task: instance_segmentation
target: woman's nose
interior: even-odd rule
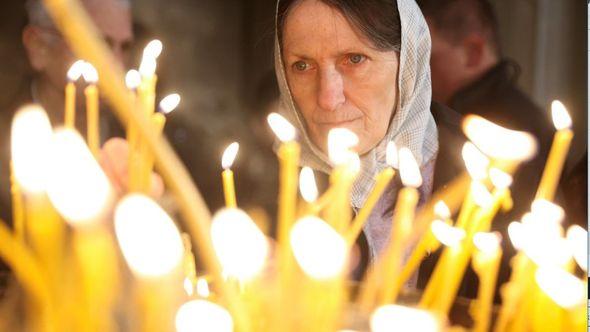
[[[321,72],[318,96],[318,106],[325,111],[335,111],[338,107],[341,104],[345,101],[343,81],[341,74],[334,69],[328,69]]]

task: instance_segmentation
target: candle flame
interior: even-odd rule
[[[124,258],[132,270],[139,275],[146,277],[159,277],[169,273],[181,263],[184,251],[181,236],[175,224],[162,208],[149,197],[139,194],[130,194],[123,198],[118,204],[115,210],[115,233]]]
[[[193,295],[194,293],[194,289],[193,284],[190,279],[191,278],[185,277],[183,284],[184,289],[187,294],[189,297]]]
[[[587,272],[588,258],[588,231],[585,229],[577,225],[572,225],[567,231],[566,239],[571,252],[578,265],[585,271]]]
[[[452,247],[456,246],[462,241],[466,234],[464,230],[456,227],[451,226],[440,220],[434,220],[431,225],[431,231],[438,241],[447,246]]]
[[[299,265],[306,274],[312,278],[317,279],[328,279],[336,276],[342,272],[347,258],[347,246],[345,241],[341,235],[328,224],[320,218],[313,216],[309,216],[301,219],[292,227],[290,235],[290,242],[295,258]]]
[[[95,223],[99,221],[98,217],[105,213],[113,197],[114,193],[108,178],[94,157],[80,134],[70,129],[61,129],[55,132],[51,141],[50,155],[52,156],[48,163],[47,193],[52,203],[59,212],[69,222],[76,224]]]
[[[501,239],[501,235],[497,232],[479,232],[474,235],[473,240],[475,246],[479,251],[490,254],[497,252],[500,248]]]
[[[272,130],[281,142],[287,142],[295,140],[296,131],[292,124],[287,121],[284,117],[277,113],[270,113],[267,118],[267,121]]]
[[[165,114],[168,114],[176,109],[180,102],[181,98],[179,94],[175,93],[168,95],[162,99],[159,105],[160,110]]]
[[[462,155],[468,172],[472,178],[472,179],[481,181],[487,177],[487,171],[490,161],[474,144],[470,142],[466,142],[463,146],[462,151]]]
[[[417,188],[421,186],[422,182],[422,178],[419,167],[413,154],[410,149],[403,147],[399,149],[399,159],[400,175],[403,185],[409,187]]]
[[[228,276],[236,278],[243,281],[252,279],[261,271],[265,264],[268,253],[268,243],[264,235],[250,217],[243,210],[232,208],[224,208],[215,214],[212,221],[211,232],[211,237],[216,254],[224,271]]]
[[[562,267],[569,263],[573,259],[566,240],[562,235],[563,230],[560,224],[556,222],[552,222],[544,216],[542,216],[537,213],[526,213],[522,219],[521,236],[518,241],[521,248],[527,256],[539,266]]]
[[[489,176],[492,183],[496,188],[501,189],[505,189],[509,187],[512,183],[513,179],[511,175],[497,168],[490,168],[489,172]]]
[[[157,67],[157,63],[156,58],[151,57],[147,56],[144,53],[144,56],[140,64],[139,69],[139,73],[140,73],[142,77],[151,77],[156,74],[155,73]]]
[[[463,122],[463,130],[467,137],[484,153],[489,157],[506,160],[525,161],[530,159],[537,153],[537,140],[529,133],[520,131],[516,131],[504,128],[476,115],[468,115]]]
[[[559,224],[564,220],[565,214],[563,208],[556,204],[550,201],[542,199],[536,199],[531,206],[531,211],[534,216],[540,220],[545,223],[554,223]]]
[[[436,317],[427,311],[409,307],[391,304],[378,307],[371,316],[370,323],[371,331],[376,332],[388,332],[390,331],[405,332],[419,331],[424,332],[435,332],[440,330],[440,325]]]
[[[52,135],[52,128],[48,117],[44,109],[40,105],[32,104],[20,108],[17,112],[12,122],[11,133],[11,151],[15,177],[19,184],[28,192],[41,192],[45,189],[46,173],[47,171],[45,167],[40,167],[48,162],[50,156],[48,152]]]
[[[434,208],[434,212],[437,217],[444,219],[448,219],[452,216],[450,210],[447,205],[444,201],[440,200],[435,204]]]
[[[351,148],[357,145],[359,141],[358,137],[355,133],[348,129],[344,128],[334,128],[329,131],[328,136],[328,154],[331,162],[335,165],[342,165],[351,162]]]
[[[535,279],[540,289],[562,308],[570,309],[583,304],[586,298],[585,296],[586,292],[584,283],[579,279],[573,275],[555,267],[539,267],[536,272]]]
[[[198,296],[205,298],[209,297],[210,293],[209,286],[207,280],[204,278],[198,278],[196,288]]]
[[[473,181],[471,185],[471,192],[474,201],[479,207],[486,208],[490,207],[493,203],[494,199],[493,196],[487,188],[483,183],[477,181]]]
[[[552,118],[554,125],[557,130],[562,130],[571,128],[572,124],[572,120],[564,105],[559,100],[554,100],[551,105],[552,111],[551,109]]]
[[[391,141],[387,144],[386,151],[386,163],[393,168],[398,169],[399,165],[398,150],[396,145],[395,142]]]
[[[311,203],[317,200],[318,195],[318,191],[313,170],[308,167],[303,167],[300,173],[299,182],[301,195],[306,202]]]
[[[141,83],[141,75],[138,70],[132,69],[127,72],[125,79],[126,85],[130,90],[134,90],[138,88]]]
[[[508,226],[508,231],[509,237],[514,248],[520,251],[523,247],[524,234],[523,224],[517,221],[512,221]]]
[[[161,41],[156,39],[149,42],[144,49],[143,53],[143,57],[149,57],[155,59],[157,59],[160,55],[162,51],[163,47],[163,45]]]
[[[85,65],[85,61],[81,60],[78,60],[72,64],[67,73],[67,77],[69,81],[73,82],[78,80],[81,77],[84,70]]]
[[[234,162],[239,151],[239,143],[235,142],[232,143],[226,147],[222,156],[222,168],[225,169],[230,169],[232,166]]]
[[[83,70],[82,75],[85,81],[90,84],[95,84],[98,80],[99,79],[97,70],[96,69],[91,63],[85,61]]]
[[[183,304],[177,311],[175,319],[176,332],[210,331],[223,332],[232,332],[234,329],[232,317],[226,309],[219,305],[206,300],[192,300]]]

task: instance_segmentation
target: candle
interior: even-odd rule
[[[588,231],[581,227],[577,225],[573,225],[568,228],[566,237],[569,249],[575,260],[580,267],[583,271],[587,272],[588,256],[587,245],[588,247]]]
[[[472,307],[473,315],[475,322],[474,332],[484,332],[489,331],[496,283],[502,255],[502,251],[500,247],[500,238],[498,233],[480,233],[475,234],[473,238],[473,242],[477,250],[475,251],[472,263],[474,270],[478,274],[479,284],[478,296],[476,306]]]
[[[374,313],[371,315],[370,322],[371,331],[376,332],[386,332],[390,331],[409,332],[415,331],[428,332],[435,332],[441,330],[441,324],[436,317],[429,312],[414,308],[391,304],[382,306],[376,309]]]
[[[86,63],[82,60],[78,60],[71,66],[67,73],[68,82],[67,82],[65,90],[65,112],[64,123],[67,128],[75,128],[76,97],[76,89],[75,82],[79,79],[83,72]]]
[[[205,300],[192,300],[185,303],[178,309],[175,320],[176,331],[181,332],[204,331],[229,332],[234,331],[233,320],[231,316],[227,310],[219,305]]]
[[[467,170],[472,180],[472,188],[473,186],[473,182],[479,182],[484,181],[487,177],[487,172],[490,162],[488,158],[471,142],[466,142],[462,149],[462,156]],[[461,208],[457,221],[457,227],[465,229],[469,220],[471,220],[476,206],[473,200],[473,193],[471,187]]]
[[[223,170],[222,175],[222,180],[225,200],[226,208],[237,208],[235,189],[233,172],[231,169],[236,157],[239,150],[239,145],[237,142],[233,142],[225,149],[222,158],[222,166]]]
[[[139,190],[139,172],[138,149],[139,139],[136,126],[130,122],[127,126],[126,134],[129,147],[128,166],[128,188],[129,192],[133,192]],[[138,88],[141,83],[141,74],[136,70],[133,69],[128,71],[125,77],[126,86],[130,91],[129,95],[131,96],[134,111],[139,113],[140,107],[137,103],[137,97],[136,93]]]
[[[316,204],[317,199],[319,195],[314,173],[312,169],[308,167],[303,167],[300,172],[299,181],[299,188],[301,196],[303,199],[305,207],[302,205],[300,209],[301,213],[300,214],[301,216],[306,215],[314,215],[320,210]]]
[[[570,117],[566,109],[562,103],[556,100],[552,104],[552,117],[554,125],[557,130],[554,136],[552,145],[545,167],[543,174],[540,181],[536,196],[537,199],[553,200],[559,181],[562,171],[569,149],[573,136],[573,131],[571,130],[572,122]]]
[[[395,287],[399,285],[400,272],[403,260],[406,240],[410,233],[416,207],[419,197],[418,187],[422,186],[422,178],[419,167],[412,153],[408,148],[402,147],[399,151],[399,158],[400,174],[404,188],[401,189],[398,195],[393,217],[389,244],[384,253],[384,261],[380,264],[385,264],[385,271],[383,275],[384,287],[380,301],[381,304],[395,302],[400,289]]]
[[[395,171],[394,168],[398,167],[398,152],[395,143],[392,141],[388,143],[386,150],[386,161],[389,167],[386,168],[375,177],[375,184],[371,192],[349,228],[347,234],[347,241],[349,246],[353,244],[361,232],[367,219],[378,201],[389,184],[395,175]]]
[[[155,111],[155,93],[157,80],[157,76],[155,73],[157,65],[157,59],[162,52],[163,44],[158,40],[153,40],[148,43],[144,49],[141,63],[139,69],[142,79],[141,83],[138,89],[138,94],[144,110],[145,114],[150,115]]]
[[[89,63],[85,63],[83,74],[84,79],[88,85],[85,89],[84,93],[86,98],[87,126],[87,137],[88,145],[95,158],[98,158],[100,146],[99,125],[99,106],[98,89],[96,85],[98,78],[98,74],[95,68]]]

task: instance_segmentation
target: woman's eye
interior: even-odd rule
[[[351,54],[348,59],[350,63],[354,64],[358,64],[364,61],[367,58],[363,55],[359,54]]]
[[[302,61],[298,61],[293,64],[293,68],[298,71],[305,71],[309,66],[306,62]]]

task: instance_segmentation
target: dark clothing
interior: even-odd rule
[[[539,150],[535,158],[523,164],[515,174],[511,191],[514,202],[513,210],[506,212],[500,211],[493,221],[492,230],[502,233],[504,254],[499,274],[498,285],[507,281],[510,273],[509,261],[515,252],[508,238],[507,227],[511,221],[518,220],[529,210],[544,168],[554,131],[549,121],[548,114],[536,106],[516,85],[519,69],[515,63],[505,60],[496,65],[479,80],[456,94],[449,105],[453,110],[438,108],[433,108],[433,113],[439,129],[439,152],[435,174],[435,191],[465,169],[461,157],[461,148],[466,139],[460,130],[460,118],[468,114],[479,115],[497,124],[510,129],[529,132],[537,138],[539,145]],[[477,276],[469,267],[458,295],[473,298],[477,297]],[[433,268],[438,255],[435,254],[425,260],[420,271],[421,275],[419,285],[424,287]],[[497,291],[496,302],[500,299]]]

